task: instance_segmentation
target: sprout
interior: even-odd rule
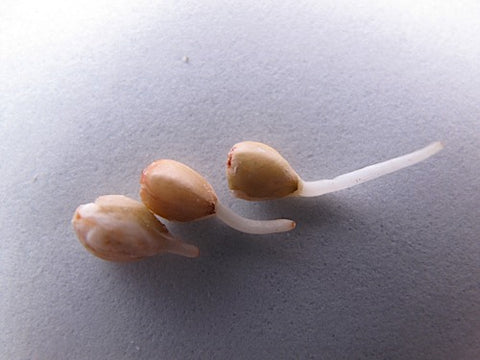
[[[198,247],[183,242],[173,237],[166,228],[142,203],[121,195],[108,195],[97,198],[95,202],[81,205],[75,211],[72,221],[75,232],[83,246],[94,255],[105,260],[123,262],[139,260],[145,257],[167,252],[190,257],[197,257],[199,253]]]
[[[153,162],[143,171],[140,182],[141,186],[140,195],[142,200],[147,207],[157,215],[169,220],[185,222],[215,215],[228,225],[239,231],[254,234],[265,234],[292,230],[296,226],[293,221],[285,219],[269,220],[263,221],[247,219],[240,216],[220,203],[211,185],[198,173],[189,167],[177,161],[164,159]]]
[[[315,181],[305,181],[300,178],[290,165],[276,150],[265,144],[250,141],[246,141],[234,145],[228,155],[226,172],[229,186],[235,196],[247,200],[259,200],[274,199],[291,196],[313,197],[348,188],[399,170],[422,161],[435,154],[443,148],[443,143],[435,142],[417,151],[382,162],[330,179]]]

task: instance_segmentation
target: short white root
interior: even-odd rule
[[[266,234],[284,232],[289,231],[294,229],[296,225],[294,221],[286,219],[264,220],[255,220],[244,218],[222,204],[218,201],[216,205],[216,214],[218,218],[231,227],[242,232],[252,234]]]

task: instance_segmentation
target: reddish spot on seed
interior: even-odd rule
[[[146,182],[146,170],[145,168],[142,172],[140,182],[142,184]]]
[[[236,147],[232,147],[232,148],[228,154],[227,163],[227,167],[230,168],[232,163],[233,153],[235,151]]]

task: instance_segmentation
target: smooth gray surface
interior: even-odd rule
[[[0,17],[0,359],[472,359],[480,357],[480,224],[479,220],[480,130],[480,8],[477,1],[394,1],[388,6],[369,1],[205,2],[186,1],[136,2],[98,1],[87,3],[9,1],[0,6]],[[265,236],[242,235],[213,219],[187,224],[168,224],[171,232],[200,247],[202,256],[194,260],[167,255],[124,266],[105,262],[87,254],[75,237],[69,221],[76,207],[103,194],[124,194],[138,199],[139,173],[151,161],[160,157],[173,158],[194,167],[212,183],[222,201],[240,213],[253,218],[291,217],[298,222],[294,232]],[[254,203],[233,199],[227,189],[223,166],[231,145],[246,139],[266,142],[279,150],[305,180],[329,177],[415,150],[435,140],[443,140],[447,148],[424,163],[369,183],[320,198]]]

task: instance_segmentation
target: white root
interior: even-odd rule
[[[349,188],[391,173],[416,164],[430,157],[440,151],[445,146],[440,142],[435,142],[421,149],[405,155],[372,165],[363,168],[358,170],[341,175],[332,179],[328,179],[315,181],[306,181],[300,180],[299,189],[291,196],[313,197]]]
[[[184,242],[177,238],[170,235],[166,237],[167,242],[166,247],[168,252],[170,253],[179,255],[191,258],[195,258],[199,256],[199,251],[198,247]]]
[[[245,218],[239,215],[219,202],[216,203],[216,214],[218,218],[231,227],[242,232],[252,234],[266,234],[283,232],[293,230],[296,225],[294,221],[286,219],[266,220],[254,220]]]

